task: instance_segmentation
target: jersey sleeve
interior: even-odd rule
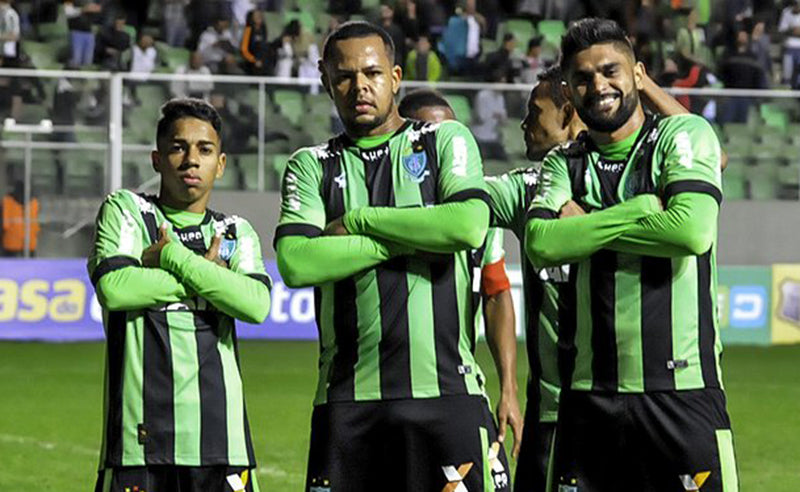
[[[437,130],[437,151],[440,169],[438,187],[439,194],[443,202],[462,201],[473,198],[477,198],[489,202],[484,181],[482,162],[479,149],[471,132],[461,123],[454,121],[444,121]]]
[[[571,183],[567,166],[567,158],[557,149],[548,153],[544,160],[537,189],[528,211],[528,219],[535,218],[551,219],[557,218],[561,209],[572,197]]]
[[[487,233],[485,242],[486,246],[484,252],[482,260],[482,267],[492,264],[504,259],[505,255],[505,251],[503,245],[503,230],[499,228],[490,228]]]
[[[326,224],[325,210],[321,194],[321,187],[322,175],[321,168],[311,149],[301,149],[292,156],[284,173],[281,192],[281,211],[274,239],[274,245],[282,237],[292,235],[299,235],[309,237],[315,237],[320,235]]]
[[[524,214],[525,187],[522,176],[518,173],[507,173],[500,176],[487,176],[485,180],[490,198],[491,218],[491,226],[507,229],[515,229],[518,224],[522,222],[521,218]]]
[[[237,222],[237,244],[229,263],[231,271],[247,275],[262,281],[271,289],[272,283],[265,270],[261,249],[261,245],[258,234],[256,232],[248,221],[240,218]]]
[[[94,283],[104,274],[125,266],[139,265],[141,255],[144,247],[137,216],[139,212],[128,190],[120,190],[108,196],[102,204],[96,220],[96,230],[93,246],[88,261],[88,268],[90,276]]]
[[[666,203],[670,197],[683,192],[693,192],[709,194],[720,204],[722,200],[721,183],[721,150],[718,138],[710,124],[704,118],[694,115],[679,115],[665,119],[660,129],[663,133],[658,143],[661,147],[662,163],[661,185]]]

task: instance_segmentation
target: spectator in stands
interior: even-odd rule
[[[361,13],[361,0],[328,0],[328,12],[334,15],[348,16]]]
[[[17,65],[18,59],[18,44],[20,37],[20,24],[19,15],[11,5],[10,0],[0,0],[0,45],[3,49],[0,52],[0,66],[5,67],[13,67]]]
[[[539,74],[544,71],[546,64],[542,54],[542,42],[543,38],[540,36],[533,36],[529,41],[522,68],[517,79],[518,82],[531,85],[537,83]]]
[[[297,59],[297,78],[308,80],[315,82],[308,87],[311,94],[318,94],[320,89],[319,76],[319,68],[320,52],[317,40],[313,33],[306,30],[301,27],[301,34],[298,39],[294,48]]]
[[[479,68],[479,60],[481,53],[481,47],[480,40],[483,34],[487,30],[488,24],[484,16],[477,11],[477,0],[466,0],[464,11],[464,15],[467,22],[466,55],[468,71],[474,74]]]
[[[121,68],[121,55],[130,48],[131,43],[130,36],[125,29],[126,25],[126,17],[124,13],[117,13],[112,24],[104,28],[97,36],[95,55],[95,61],[102,69],[117,70]]]
[[[254,122],[249,121],[241,116],[233,110],[225,94],[218,92],[213,92],[210,97],[209,102],[217,111],[222,119],[223,126],[226,130],[225,135],[225,144],[227,155],[234,155],[246,152],[248,149],[247,143],[250,136],[254,134]]]
[[[39,219],[39,203],[37,198],[31,198],[29,205],[25,207],[24,186],[23,180],[17,180],[14,184],[12,191],[4,196],[2,200],[2,248],[3,257],[20,257],[24,255],[25,249],[25,235],[26,207],[29,211],[30,223],[28,231],[28,250],[31,256],[35,256],[38,235],[40,230]]]
[[[197,50],[203,58],[203,63],[211,68],[215,72],[220,71],[222,63],[228,55],[238,52],[236,48],[237,44],[230,28],[230,23],[227,19],[221,18],[215,21],[213,25],[208,27],[199,38]]]
[[[77,121],[77,109],[81,94],[70,79],[64,77],[58,79],[53,97],[52,109],[50,115],[51,119],[56,126],[71,127],[75,125]],[[76,140],[74,129],[56,131],[52,135],[54,140],[62,142],[75,142]],[[58,182],[59,188],[63,187],[63,179]]]
[[[455,14],[451,16],[443,33],[439,46],[439,51],[443,53],[451,71],[458,74],[471,75],[479,74],[481,48],[480,44],[481,32],[486,23],[482,15],[475,10],[475,0],[467,0],[465,9],[457,8]]]
[[[737,33],[735,46],[726,53],[720,66],[720,77],[726,88],[749,89],[764,89],[768,87],[767,75],[755,56],[749,48],[750,42],[748,31],[742,25]],[[723,121],[730,122],[743,123],[747,121],[748,111],[753,102],[751,97],[729,97],[726,102]]]
[[[487,159],[507,160],[507,155],[502,144],[500,129],[508,118],[505,102],[502,92],[489,88],[484,88],[477,93],[474,104],[475,110],[475,123],[470,127],[481,150],[482,158]],[[487,81],[497,83],[506,82],[506,73],[502,70],[496,70],[489,73]]]
[[[140,34],[137,43],[131,48],[130,68],[130,72],[136,74],[141,74],[143,80],[146,76],[154,71],[158,62],[158,54],[152,36],[145,34]],[[140,104],[137,94],[137,87],[140,83],[131,79],[128,84],[132,101],[136,106]]]
[[[297,20],[293,20],[284,27],[282,34],[271,43],[269,57],[273,67],[272,74],[277,77],[291,78],[295,62],[295,55],[294,44],[300,36],[301,26]]]
[[[188,64],[178,67],[175,72],[177,74],[187,74],[208,77],[207,79],[179,80],[172,80],[170,87],[170,91],[173,97],[178,98],[182,98],[189,97],[203,99],[208,99],[214,86],[213,82],[210,77],[211,73],[210,69],[203,64],[203,59],[199,52],[195,51],[190,54]]]
[[[392,39],[395,47],[395,65],[402,66],[406,56],[406,34],[401,27],[395,20],[395,12],[393,7],[387,4],[383,4],[380,8],[380,25],[389,35]]]
[[[675,49],[678,54],[692,63],[713,69],[714,65],[710,50],[708,49],[705,31],[702,27],[698,25],[698,12],[696,8],[692,8],[688,13],[686,26],[679,29],[677,35]]]
[[[794,84],[797,78],[797,67],[800,62],[800,0],[793,0],[792,4],[783,9],[779,23],[778,31],[784,35],[783,52],[782,77],[784,83],[790,83]]]
[[[102,11],[102,6],[91,0],[66,0],[64,3],[64,11],[68,26],[70,37],[70,42],[71,56],[70,65],[73,69],[92,64],[94,53],[95,37],[93,31],[93,25],[96,19]]]
[[[267,28],[264,20],[263,13],[259,10],[251,10],[248,14],[245,28],[243,33],[241,45],[241,54],[244,59],[244,66],[245,72],[251,75],[265,75],[267,72],[267,60],[269,44]]]
[[[431,50],[431,46],[430,41],[427,35],[419,35],[414,49],[409,52],[406,61],[404,78],[407,80],[422,80],[434,82],[440,80],[442,75],[442,69],[441,62],[437,54]]]
[[[500,47],[495,51],[487,55],[485,61],[485,70],[489,73],[494,73],[499,72],[503,74],[503,77],[506,81],[515,79],[515,74],[514,65],[512,61],[512,57],[516,48],[516,39],[514,35],[510,33],[506,33],[503,37]]]
[[[771,43],[770,36],[766,31],[765,26],[765,21],[761,19],[754,20],[750,34],[750,48],[759,64],[764,70],[770,79],[772,72],[772,62],[770,52],[770,47]]]
[[[171,46],[180,47],[184,47],[189,33],[189,30],[186,13],[186,9],[190,0],[163,0],[163,9],[162,13],[163,19],[162,29],[166,43]]]
[[[417,40],[421,33],[429,31],[421,31],[420,20],[418,13],[418,5],[416,0],[399,0],[396,4],[394,11],[394,22],[400,26],[407,39]]]

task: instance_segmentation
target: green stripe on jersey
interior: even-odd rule
[[[122,455],[121,466],[140,466],[145,464],[144,451],[144,446],[139,443],[137,429],[139,424],[144,422],[143,380],[144,356],[144,321],[142,317],[136,317],[125,327],[125,353],[126,363],[123,371],[123,383],[122,434]]]
[[[433,310],[432,301],[432,289],[430,279],[430,268],[427,263],[413,260],[409,260],[407,280],[409,284],[409,305],[415,307],[408,312],[412,393],[414,398],[440,397],[440,392],[437,374],[437,361],[435,335],[433,326],[428,315]]]
[[[688,366],[681,368],[676,368],[674,372],[675,382],[675,389],[680,390],[696,387],[698,381],[702,381],[702,377],[700,361],[700,352],[697,335],[698,325],[698,294],[697,263],[694,257],[681,257],[672,259],[673,282],[672,287],[673,302],[671,307],[673,324],[688,328],[683,330],[672,330],[673,360],[687,360]]]
[[[576,282],[578,286],[576,294],[577,302],[577,327],[575,337],[575,347],[577,352],[572,385],[572,389],[587,390],[592,389],[592,345],[591,341],[592,327],[591,302],[591,289],[581,287],[590,285],[591,263],[587,261],[579,264]]]
[[[615,314],[617,349],[618,373],[627,375],[618,388],[620,392],[639,392],[644,391],[644,372],[642,355],[641,300],[640,270],[641,264],[639,256],[618,254],[618,268],[615,274],[615,292],[616,298],[626,298],[626,303],[615,302]]]
[[[233,338],[229,335],[234,330],[232,320],[228,319],[223,324],[221,331],[228,334],[220,339],[217,347],[221,360],[225,391],[227,434],[228,462],[230,466],[246,466],[250,465],[246,446],[244,400],[242,385],[238,364],[235,354]]]
[[[322,404],[327,402],[327,392],[329,384],[333,361],[337,348],[335,344],[335,334],[333,329],[326,329],[323,327],[332,327],[333,323],[334,298],[333,293],[333,283],[328,283],[319,287],[321,294],[319,327],[320,345],[323,347],[332,347],[328,350],[321,350],[319,364],[319,377],[315,400],[315,404]]]
[[[722,492],[739,492],[738,475],[733,443],[732,433],[730,429],[721,429],[715,431],[719,459],[720,463],[720,472],[722,476]]]
[[[356,307],[359,319],[364,321],[358,322],[359,332],[358,359],[356,363],[354,378],[355,382],[355,401],[379,399],[381,394],[380,377],[380,354],[378,349],[382,334],[379,296],[376,272],[371,269],[356,279],[356,289],[363,294],[356,297]]]
[[[193,312],[167,312],[167,322],[170,327],[170,339],[174,387],[175,445],[175,463],[188,466],[200,466],[201,444],[201,401],[198,375],[200,371],[197,350]]]

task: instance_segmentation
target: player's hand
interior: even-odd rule
[[[524,421],[521,412],[517,396],[515,391],[503,391],[498,402],[496,414],[498,421],[498,441],[502,444],[505,439],[507,426],[511,426],[514,439],[511,454],[514,459],[517,459],[519,452],[523,433]]]
[[[323,232],[323,235],[328,236],[340,236],[349,235],[349,232],[344,225],[342,217],[339,217],[328,224]]]
[[[585,215],[586,213],[583,208],[574,201],[570,200],[562,207],[560,213],[559,218],[573,217],[578,216]]]
[[[143,251],[141,261],[143,266],[147,267],[156,268],[160,267],[160,255],[164,246],[170,242],[170,239],[168,233],[168,223],[164,222],[159,229],[159,238],[157,242],[151,245]]]
[[[221,243],[221,234],[215,234],[212,239],[208,250],[204,256],[204,258],[215,263],[220,266],[224,268],[228,268],[229,267],[228,263],[219,256],[219,252]]]

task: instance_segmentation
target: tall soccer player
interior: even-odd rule
[[[242,390],[234,318],[257,324],[264,321],[269,311],[271,282],[264,269],[259,238],[245,218],[218,213],[207,208],[214,181],[225,172],[226,157],[221,148],[221,119],[213,107],[199,99],[178,99],[164,104],[157,127],[157,150],[152,152],[152,164],[162,179],[158,196],[138,195],[123,189],[111,194],[102,205],[97,220],[94,246],[87,267],[103,310],[107,344],[103,438],[97,492],[257,491],[254,456]]]
[[[526,251],[537,268],[572,263],[569,278],[575,288],[572,315],[560,320],[559,345],[564,348],[559,363],[563,386],[555,447],[551,490],[695,490],[726,491],[739,489],[719,362],[721,349],[716,320],[716,221],[722,196],[720,189],[721,151],[717,138],[707,121],[691,114],[659,118],[644,113],[639,96],[645,75],[623,30],[613,21],[587,18],[572,25],[562,41],[562,67],[569,101],[589,130],[577,142],[560,147],[545,157],[539,186],[529,212],[526,230]]]
[[[434,124],[407,121],[399,116],[395,99],[403,71],[393,64],[394,43],[382,29],[364,22],[348,22],[330,34],[323,47],[322,80],[344,124],[345,133],[319,146],[298,151],[289,161],[283,180],[281,218],[276,233],[278,264],[283,278],[290,286],[311,285],[316,287],[320,341],[320,374],[313,415],[306,491],[358,491],[508,490],[508,471],[484,393],[484,378],[474,358],[473,250],[483,243],[490,217],[479,152],[471,133],[457,121]]]
[[[515,327],[515,315],[510,283],[505,266],[505,251],[503,247],[503,230],[498,228],[489,228],[485,242],[479,251],[481,259],[481,279],[480,284],[486,340],[492,354],[499,377],[500,394],[496,410],[496,415],[498,426],[498,442],[505,443],[506,426],[511,426],[514,438],[512,456],[516,457],[519,452],[523,430],[523,423],[517,395],[518,389],[516,364],[517,356],[517,347]],[[454,112],[446,99],[437,91],[429,89],[419,89],[408,93],[401,100],[398,107],[399,114],[403,117],[421,121],[436,123],[456,119]]]

